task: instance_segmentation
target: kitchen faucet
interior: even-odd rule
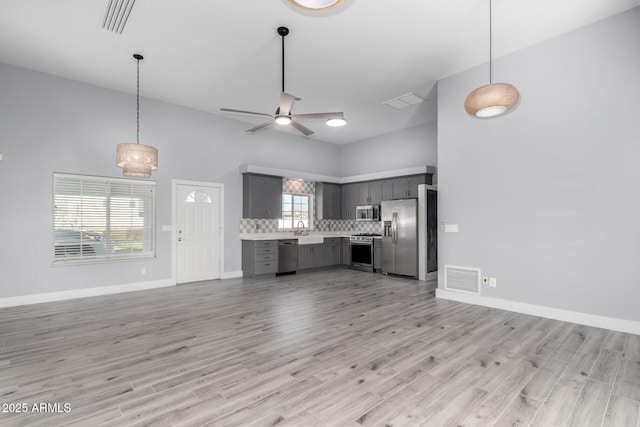
[[[306,235],[305,232],[305,226],[303,221],[301,220],[299,220],[296,226],[296,230],[294,233],[295,236],[301,236]],[[302,224],[302,231],[300,231],[300,224]]]

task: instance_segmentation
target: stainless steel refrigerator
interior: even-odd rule
[[[402,200],[382,201],[381,210],[381,215],[383,223],[382,250],[382,273],[387,273],[413,277],[418,277],[418,210],[417,199],[400,199]]]

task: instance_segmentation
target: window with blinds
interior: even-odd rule
[[[61,174],[54,173],[53,181],[53,263],[57,264],[155,257],[156,182],[146,181],[130,179]]]

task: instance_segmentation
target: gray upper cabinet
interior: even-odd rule
[[[391,193],[392,199],[414,198],[418,198],[418,185],[428,183],[427,180],[426,175],[422,174],[413,176],[398,178],[391,180]]]
[[[424,175],[417,175],[419,176],[409,177],[408,182],[409,199],[410,198],[417,198],[418,196],[418,185],[427,183],[426,182],[426,176]]]
[[[374,181],[369,184],[369,196],[370,204],[375,204],[379,205],[383,199],[382,191],[383,189],[383,181]]]
[[[407,198],[409,193],[408,188],[408,179],[404,178],[400,178],[392,180],[392,199],[400,199]]]
[[[243,218],[266,219],[280,219],[282,215],[282,178],[269,176],[249,174],[243,174]]]
[[[342,216],[341,203],[341,189],[339,184],[335,184],[321,182],[316,184],[316,199],[318,219],[340,219]]]
[[[379,204],[383,200],[382,197],[383,191],[382,181],[372,181],[370,182],[363,182],[355,184],[357,189],[357,205],[364,205]]]
[[[366,205],[370,204],[370,197],[369,182],[356,183],[357,199],[357,205]]]
[[[355,184],[344,184],[341,189],[341,202],[342,219],[355,219],[356,207],[358,203],[357,196],[357,188]]]

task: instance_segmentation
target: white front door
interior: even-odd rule
[[[177,208],[176,240],[177,254],[177,283],[183,283],[220,278],[220,187],[215,187],[187,185],[178,184],[176,188]]]

